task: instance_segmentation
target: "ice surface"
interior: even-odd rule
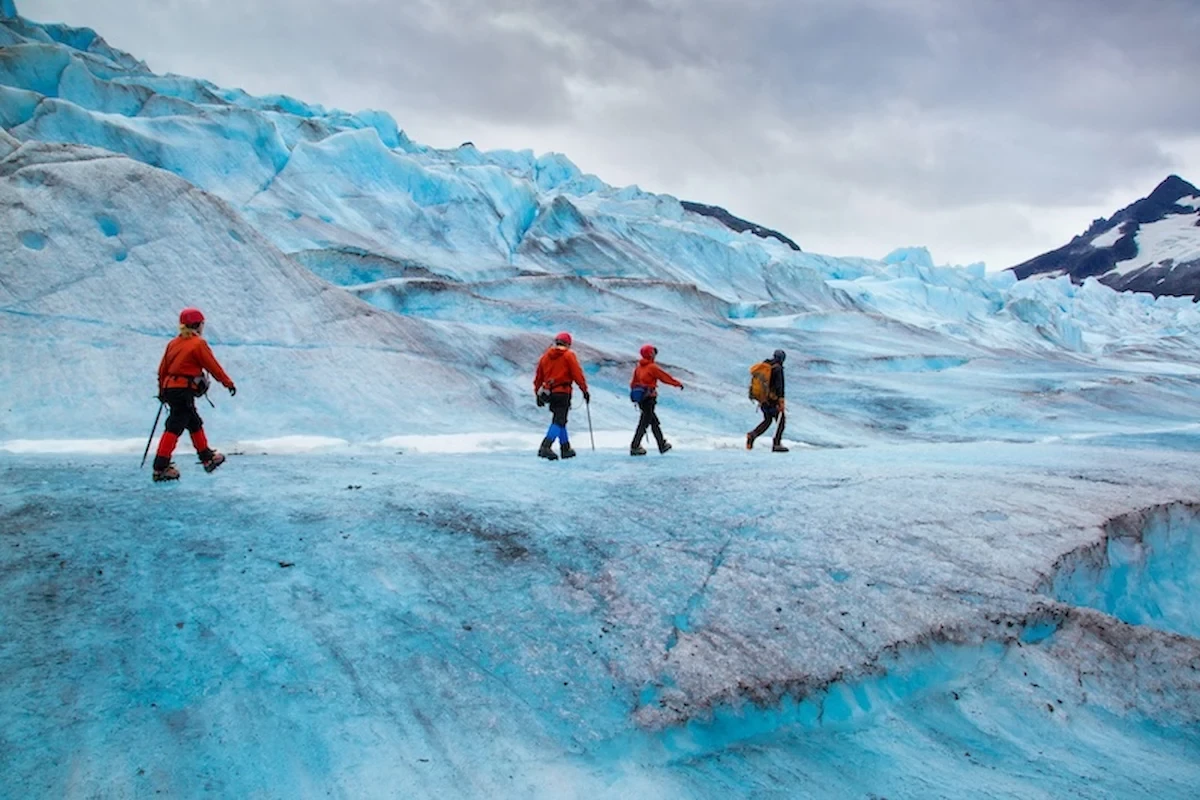
[[[521,454],[431,455],[357,452],[298,456],[236,456],[212,477],[188,463],[178,486],[151,486],[125,457],[8,456],[0,465],[0,587],[7,609],[0,621],[0,750],[6,786],[17,796],[192,794],[199,786],[221,795],[655,797],[744,795],[845,796],[988,796],[1185,796],[1200,778],[1200,697],[1195,670],[1200,642],[1056,602],[1041,589],[1059,558],[1095,541],[1108,518],[1133,505],[1166,505],[1191,492],[1200,456],[1152,449],[968,444],[816,450],[797,458],[713,451],[638,460],[609,453],[553,466]]]
[[[0,38],[0,603],[0,775],[11,796],[382,796],[624,797],[813,796],[1189,796],[1200,782],[1194,502],[1200,427],[1200,312],[1190,299],[1116,293],[1094,280],[1017,281],[1011,274],[937,264],[926,248],[901,248],[881,260],[800,253],[685,212],[675,198],[606,185],[558,154],[430,148],[411,141],[387,113],[333,111],[286,96],[255,97],[184,76],[159,76],[88,30],[6,19]],[[155,413],[155,366],[184,305],[204,308],[207,337],[240,391],[200,405],[211,440],[231,461],[208,477],[179,449],[182,482],[155,487],[135,468]],[[571,330],[593,394],[570,418],[578,459],[551,465],[532,457],[548,418],[532,401],[532,367],[556,330]],[[628,379],[644,341],[688,388],[663,390],[658,410],[674,451],[638,460],[626,455],[638,411],[628,401]],[[788,350],[788,456],[743,447],[758,412],[746,396],[747,367],[779,347]]]

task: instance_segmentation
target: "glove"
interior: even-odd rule
[[[227,387],[230,395],[235,396],[237,392],[236,386],[232,385],[228,386],[230,387]]]
[[[535,392],[535,396],[536,402],[538,407],[544,407],[546,403],[545,398],[540,392]]]
[[[680,384],[679,388],[681,391],[685,388],[683,384]]]
[[[582,394],[586,404],[590,404],[590,395],[589,391],[585,389],[586,390],[582,390]]]

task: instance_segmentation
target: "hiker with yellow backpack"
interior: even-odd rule
[[[785,394],[784,361],[786,357],[785,351],[777,348],[771,358],[758,363],[750,368],[749,398],[758,403],[764,419],[757,427],[746,435],[746,450],[753,449],[755,439],[766,432],[777,418],[778,423],[773,439],[772,452],[788,452],[788,448],[782,444],[782,437],[785,427]]]

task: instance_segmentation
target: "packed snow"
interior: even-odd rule
[[[1094,248],[1105,248],[1113,246],[1124,234],[1122,230],[1123,225],[1114,225],[1113,227],[1093,238],[1090,243]]]
[[[5,796],[673,797],[784,796],[1188,797],[1200,783],[1200,626],[1195,615],[1200,445],[1200,312],[1191,299],[1117,293],[1096,281],[1034,280],[937,263],[924,247],[902,247],[880,260],[800,252],[684,210],[676,198],[607,185],[558,154],[423,147],[381,111],[346,112],[153,72],[91,31],[23,20],[6,0],[0,25],[0,525],[0,791]],[[156,486],[138,466],[157,408],[156,366],[184,305],[204,309],[207,340],[239,389],[199,404],[210,440],[230,461],[207,476],[180,442],[180,483]],[[550,464],[533,456],[550,420],[532,394],[533,365],[559,329],[571,331],[592,392],[570,411],[575,460]],[[644,341],[686,389],[661,388],[658,412],[673,451],[632,459],[629,377]],[[747,395],[748,366],[781,348],[787,351],[787,454],[745,449],[745,433],[761,418]],[[1140,233],[1168,245],[1172,232],[1146,225]]]
[[[1162,264],[1179,265],[1200,260],[1200,236],[1197,229],[1200,215],[1190,214],[1174,214],[1157,221],[1140,225],[1136,235],[1139,256],[1117,263],[1114,272],[1124,275],[1146,267]]]

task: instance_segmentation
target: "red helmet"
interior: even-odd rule
[[[650,344],[644,344],[640,350],[640,354],[643,359],[648,359],[653,360],[656,356],[658,351],[657,348]]]
[[[563,344],[569,346],[572,344],[572,336],[567,332],[561,332],[556,335],[555,340],[555,344]]]
[[[182,310],[180,314],[180,324],[189,327],[195,327],[204,322],[205,320],[204,316],[199,309],[193,307],[189,307]]]

